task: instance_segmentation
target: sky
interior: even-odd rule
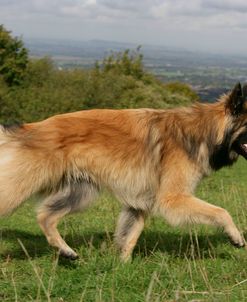
[[[182,48],[190,50],[218,53],[247,54],[247,0],[127,0],[0,0],[0,24],[2,24],[16,36],[21,36],[25,39],[32,38],[41,38],[83,41],[95,39],[125,42],[129,42],[139,45],[151,44]]]

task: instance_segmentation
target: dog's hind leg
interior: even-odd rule
[[[85,209],[89,204],[96,196],[98,192],[97,187],[94,185],[85,181],[81,183],[69,185],[55,194],[48,197],[42,204],[38,210],[37,220],[49,243],[51,245],[58,248],[61,255],[71,259],[75,259],[78,257],[75,251],[72,250],[62,238],[57,229],[57,226],[60,219],[67,214]]]
[[[171,225],[178,225],[194,223],[203,224],[213,225],[218,227],[222,227],[225,232],[229,237],[231,241],[236,247],[242,247],[246,244],[244,240],[234,223],[229,213],[225,209],[210,204],[206,202],[189,195],[183,194],[176,194],[167,196],[159,202],[159,210]]]
[[[145,217],[143,211],[132,208],[124,208],[120,214],[115,234],[115,238],[116,242],[120,249],[121,253],[121,259],[125,262],[131,258],[132,252],[141,233],[144,227],[144,223]]]

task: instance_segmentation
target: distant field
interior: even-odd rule
[[[236,67],[232,66],[227,68],[222,66],[189,65],[187,62],[183,64],[181,62],[170,64],[166,64],[169,62],[169,58],[157,59],[153,65],[153,58],[146,59],[144,58],[144,65],[146,70],[154,75],[163,82],[181,82],[190,85],[197,93],[202,101],[207,101],[211,102],[216,100],[223,94],[229,92],[238,81],[246,84],[247,78],[247,67]],[[90,56],[85,58],[79,57],[57,55],[53,55],[52,59],[58,69],[69,69],[78,68],[89,69],[95,66],[95,62],[98,61],[100,65],[102,63],[102,59],[97,60],[96,58]]]
[[[152,302],[193,301],[230,301],[234,302],[247,301],[247,250],[232,247],[226,237],[221,231],[208,227],[195,227],[182,230],[170,227],[160,218],[151,219],[147,222],[145,230],[135,250],[132,263],[123,264],[119,261],[118,254],[113,243],[113,236],[114,228],[119,211],[119,205],[111,196],[104,194],[96,205],[85,213],[67,217],[60,225],[61,232],[71,246],[76,249],[80,256],[79,260],[73,262],[63,259],[58,259],[56,252],[48,245],[35,220],[34,214],[35,202],[31,200],[11,216],[0,220],[0,236],[1,240],[0,251],[0,301],[51,301],[62,302],[93,301],[102,302],[114,301],[129,302],[148,301]],[[229,210],[237,224],[247,237],[247,162],[241,160],[233,168],[220,171],[204,181],[198,190],[197,195],[212,203],[222,206]]]

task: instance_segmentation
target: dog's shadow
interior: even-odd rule
[[[232,258],[232,253],[229,253],[229,249],[221,248],[228,245],[234,249],[228,237],[224,233],[218,232],[211,234],[204,233],[199,235],[195,234],[191,234],[190,232],[181,234],[168,233],[156,231],[146,231],[144,235],[140,239],[140,241],[135,250],[135,254],[139,254],[144,257],[147,257],[154,254],[155,252],[159,252],[167,254],[175,258],[188,259],[207,259],[218,258],[223,259]],[[247,233],[243,235],[246,238]]]
[[[173,257],[192,259],[209,258],[221,258],[225,259],[233,256],[228,253],[226,249],[220,250],[216,248],[220,245],[230,244],[228,239],[225,235],[220,233],[199,235],[195,236],[188,233],[182,234],[178,234],[155,231],[145,231],[140,238],[134,251],[134,257],[150,257],[157,252],[165,253]],[[43,234],[35,234],[19,230],[5,229],[0,232],[2,241],[12,242],[17,243],[19,240],[25,248],[28,254],[32,258],[41,257],[48,254],[55,255],[54,249],[49,246]],[[65,239],[68,244],[73,248],[77,249],[83,245],[89,248],[93,247],[95,249],[100,251],[105,242],[106,249],[113,244],[113,234],[104,232],[92,232],[90,233],[67,235]],[[4,258],[10,257],[12,259],[26,259],[27,256],[22,247],[21,244],[15,244],[14,248],[5,250],[0,256]],[[61,259],[62,264],[67,263],[68,262]],[[245,236],[246,239],[247,232]]]

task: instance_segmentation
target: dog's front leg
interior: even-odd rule
[[[235,246],[239,247],[243,247],[245,244],[245,242],[239,231],[235,225],[232,218],[228,212],[223,208],[212,205],[193,196],[189,194],[183,194],[167,194],[158,201],[158,211],[162,213],[162,214],[171,225],[179,225],[195,223],[202,224],[212,225],[223,228],[225,232],[229,237],[231,241]]]

